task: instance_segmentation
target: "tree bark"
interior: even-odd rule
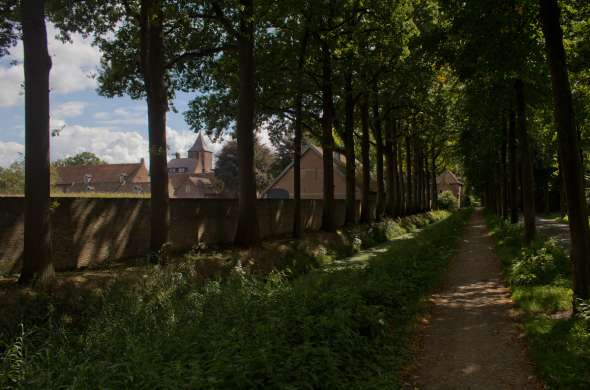
[[[373,124],[374,136],[376,144],[376,169],[377,189],[376,212],[376,219],[381,220],[384,214],[386,205],[386,200],[384,178],[384,156],[383,145],[382,124],[379,107],[379,96],[377,86],[373,86],[374,93],[372,109],[373,113]]]
[[[294,180],[294,207],[293,238],[300,238],[302,233],[301,220],[301,160],[302,138],[303,93],[300,81],[296,79],[297,87],[297,95],[295,101],[295,114],[293,156]],[[307,44],[309,32],[306,26],[301,45],[301,49],[298,60],[298,74],[301,75],[305,64],[305,58],[307,50]]]
[[[25,99],[25,210],[24,233],[24,249],[22,269],[20,274],[19,283],[26,284],[33,282],[40,285],[50,284],[55,275],[51,254],[50,203],[50,138],[49,75],[52,64],[47,47],[47,34],[45,22],[44,0],[22,0],[22,25],[24,56]]]
[[[405,140],[406,142],[406,210],[405,210],[407,214],[413,214],[415,210],[414,209],[414,197],[413,190],[412,169],[412,165],[411,140],[410,136],[406,136]]]
[[[300,238],[302,233],[301,222],[301,160],[302,138],[302,94],[299,92],[296,98],[294,136],[293,162],[294,176],[294,200],[293,238]]]
[[[515,113],[512,108],[509,113],[508,134],[508,146],[510,170],[510,186],[509,190],[510,194],[510,220],[512,224],[517,224],[519,219],[518,212],[519,214],[518,197],[518,182],[517,184],[518,171],[516,139],[516,131],[515,126],[516,124]]]
[[[399,184],[398,188],[399,214],[400,216],[408,214],[407,193],[406,184],[404,178],[403,158],[402,145],[402,141],[395,139],[394,141],[394,145],[397,150],[398,158],[397,157],[399,172],[398,171]],[[398,131],[399,133],[399,126]]]
[[[582,163],[581,159],[575,122],[571,91],[563,42],[563,36],[560,24],[560,9],[556,0],[540,0],[541,18],[550,68],[554,103],[554,116],[558,131],[559,145],[564,168],[563,172],[566,189],[571,240],[571,257],[573,264],[573,282],[574,298],[590,299],[590,230],[588,224],[588,213],[584,190]]]
[[[506,119],[502,116],[502,130],[501,151],[500,155],[501,161],[501,188],[502,210],[502,217],[507,220],[508,216],[508,185],[507,162],[507,158],[508,128]]]
[[[170,220],[169,207],[166,132],[166,115],[168,108],[168,101],[165,77],[165,63],[163,43],[162,6],[160,0],[141,0],[141,14],[140,29],[142,69],[147,98],[148,114],[148,131],[150,154],[150,186],[151,190],[150,211],[150,247],[152,254],[157,253],[168,240],[168,235]]]
[[[567,214],[567,201],[565,177],[563,173],[564,166],[562,161],[561,152],[558,151],[558,170],[559,192],[560,216],[563,220]]]
[[[371,180],[370,171],[370,146],[369,123],[369,108],[366,96],[362,96],[360,107],[361,113],[362,139],[361,145],[362,161],[362,177],[363,175],[362,193],[361,223],[366,223],[372,221],[372,216],[370,204],[370,184]]]
[[[424,184],[423,191],[425,195],[425,200],[424,204],[425,206],[425,210],[430,211],[432,208],[431,195],[430,188],[430,180],[431,176],[429,171],[429,167],[427,155],[429,153],[425,153],[423,160],[424,168]]]
[[[327,42],[322,41],[321,45],[322,57],[322,108],[323,112],[322,121],[322,138],[323,160],[323,201],[322,224],[322,230],[330,232],[336,229],[334,218],[334,180],[333,157],[333,140],[332,127],[334,118],[333,111],[332,71],[331,51]]]
[[[352,73],[347,73],[345,77],[345,135],[344,139],[346,155],[346,205],[345,224],[355,224],[357,219],[356,216],[357,212],[356,201],[356,166],[354,144],[354,101],[352,81]]]
[[[389,217],[395,217],[396,213],[397,191],[395,179],[397,172],[396,159],[397,161],[396,151],[394,150],[393,143],[395,128],[394,121],[391,117],[386,120],[385,137],[386,177],[386,192],[387,196],[386,201],[386,212]]]
[[[437,156],[435,151],[433,147],[432,153],[431,160],[431,184],[432,204],[432,208],[435,210],[439,209],[438,208],[438,194],[436,182],[436,160]]]
[[[256,92],[254,44],[255,40],[254,17],[254,0],[240,0],[241,10],[239,35],[237,40],[239,57],[239,110],[237,124],[237,137],[240,185],[239,190],[239,200],[238,221],[235,239],[236,244],[244,246],[251,246],[259,243],[260,238],[256,207],[257,200],[254,163],[254,123]]]
[[[518,142],[520,147],[522,176],[523,202],[524,226],[524,242],[526,246],[530,245],[535,237],[536,232],[535,211],[535,196],[533,166],[527,127],[526,108],[524,90],[524,84],[522,80],[518,79],[514,85],[516,97],[516,105],[518,129]]]

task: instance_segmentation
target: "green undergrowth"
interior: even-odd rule
[[[199,265],[201,272],[216,275],[227,273],[238,263],[249,268],[253,272],[260,275],[264,275],[276,270],[284,271],[291,275],[299,275],[330,264],[335,261],[355,255],[361,251],[414,232],[428,225],[446,218],[450,215],[450,211],[438,210],[403,217],[394,219],[388,218],[378,222],[342,227],[333,233],[319,232],[309,232],[299,239],[268,240],[259,247],[246,251],[233,248],[221,248],[217,251],[213,248],[198,247],[178,259],[182,262],[193,262]]]
[[[397,373],[402,362],[409,332],[424,296],[439,279],[454,251],[456,241],[469,214],[469,210],[462,210],[439,222],[426,227],[412,238],[392,241],[387,251],[371,260],[365,268],[323,268],[294,277],[287,277],[284,272],[276,272],[260,277],[243,267],[235,267],[227,278],[201,283],[193,262],[186,262],[149,269],[138,284],[114,283],[105,295],[104,301],[94,313],[90,308],[82,321],[72,322],[49,297],[40,298],[18,325],[0,335],[0,388],[182,388],[215,389],[266,388],[296,389],[303,388],[394,388],[399,386]]]
[[[523,313],[523,322],[532,355],[543,378],[550,388],[561,389],[590,389],[590,322],[583,309],[580,315],[571,316],[572,299],[571,276],[571,265],[567,253],[551,238],[539,237],[530,248],[523,248],[521,240],[523,226],[510,224],[492,215],[487,215],[487,221],[496,240],[497,252],[503,261],[506,276],[511,288],[513,298]]]

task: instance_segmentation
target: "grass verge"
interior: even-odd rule
[[[17,327],[0,335],[0,388],[316,388],[390,388],[398,386],[397,377],[409,331],[423,297],[438,280],[455,248],[455,243],[469,214],[466,209],[428,227],[410,239],[393,241],[387,252],[375,258],[365,268],[351,267],[320,269],[289,279],[284,273],[274,272],[263,278],[237,266],[226,279],[199,284],[194,266],[189,262],[151,269],[138,284],[114,283],[98,310],[89,309],[83,320],[74,323],[51,298],[39,299]]]
[[[521,225],[512,225],[492,215],[487,215],[487,221],[496,240],[497,251],[503,262],[506,276],[512,291],[513,298],[523,313],[523,323],[532,355],[544,380],[550,388],[561,389],[590,389],[590,322],[583,315],[571,317],[572,295],[570,275],[571,266],[569,258],[563,249],[553,240],[546,238],[538,238],[530,248],[522,248],[522,229]]]

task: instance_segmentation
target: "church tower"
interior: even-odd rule
[[[212,150],[203,137],[202,133],[200,131],[193,146],[189,149],[187,158],[197,160],[197,164],[196,173],[210,173],[212,170],[212,164],[213,152]]]

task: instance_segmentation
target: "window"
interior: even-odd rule
[[[92,180],[92,175],[90,174],[85,174],[84,176],[84,180],[85,184],[90,184]]]

